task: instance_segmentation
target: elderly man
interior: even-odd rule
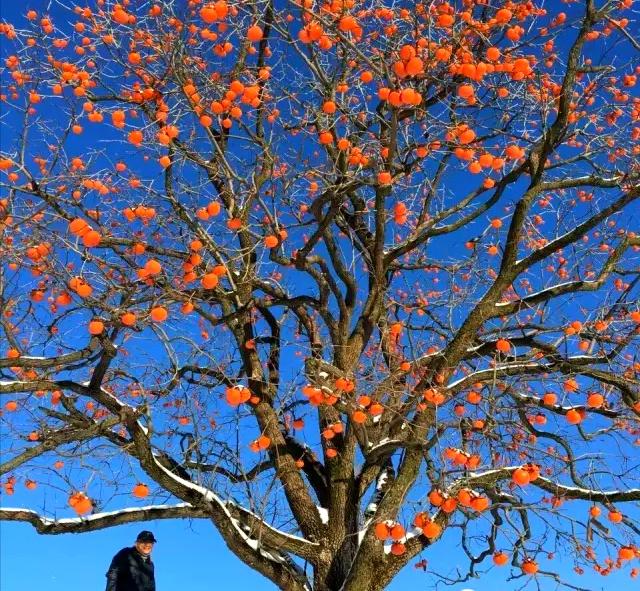
[[[114,556],[106,576],[107,580],[106,591],[155,591],[154,565],[150,556],[156,540],[152,532],[146,530],[139,533],[133,547],[125,547]]]

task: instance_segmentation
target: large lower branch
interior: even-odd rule
[[[542,477],[538,477],[532,484],[559,497],[567,499],[576,499],[606,504],[610,503],[640,501],[640,489],[630,489],[622,491],[600,491],[593,489],[588,489],[562,485]]]
[[[18,521],[27,522],[34,526],[38,533],[45,534],[81,533],[103,529],[129,523],[161,519],[188,518],[207,518],[211,516],[203,509],[194,507],[187,503],[181,503],[173,506],[161,505],[155,505],[137,508],[129,508],[118,511],[103,513],[98,513],[84,517],[64,519],[52,519],[42,516],[32,510],[13,508],[0,508],[0,521]]]

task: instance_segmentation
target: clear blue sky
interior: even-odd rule
[[[190,522],[184,521],[159,521],[126,525],[91,533],[50,536],[39,536],[29,524],[0,522],[0,588],[4,591],[72,591],[103,589],[106,581],[105,574],[112,556],[123,546],[132,545],[136,535],[142,529],[151,529],[159,541],[152,554],[156,565],[156,579],[158,591],[215,591],[229,589],[236,591],[275,591],[275,586],[245,565],[227,549],[214,527],[205,520]],[[568,582],[603,591],[630,591],[640,587],[638,580],[632,581],[626,573],[615,573],[606,578],[588,573],[579,577],[571,571],[571,560],[541,561],[541,567],[558,568]],[[448,591],[514,591],[520,587],[525,579],[507,582],[509,568],[494,568],[480,580],[448,587]],[[410,566],[389,585],[388,591],[427,590],[434,581],[429,574]],[[431,564],[465,568],[458,549],[446,540],[424,555]],[[538,577],[539,591],[552,591],[558,588],[552,581]],[[532,579],[526,588],[532,591],[537,587]],[[11,501],[19,499],[17,491]]]
[[[132,545],[138,532],[149,528],[159,541],[153,551],[158,591],[216,591],[226,589],[260,591],[275,591],[275,585],[245,565],[228,550],[213,525],[205,520],[159,520],[119,526],[100,531],[80,534],[40,535],[27,523],[0,522],[0,590],[5,591],[51,591],[100,590],[106,585],[105,573],[112,557],[120,548]],[[541,570],[557,570],[567,582],[597,591],[629,591],[640,586],[637,580],[629,579],[628,568],[605,577],[587,571],[582,577],[574,574],[572,557],[559,555],[552,561],[539,557]],[[446,588],[450,591],[517,591],[526,579],[508,582],[510,567],[493,568],[480,579]],[[424,555],[430,565],[440,571],[445,567],[453,574],[458,568],[463,573],[467,567],[454,537],[447,535]],[[430,589],[434,581],[431,575],[410,565],[389,586],[388,591],[425,590]],[[28,498],[34,495],[18,485],[14,496],[2,498],[2,507],[38,507]],[[531,578],[526,590],[553,591],[559,588],[553,581],[538,576],[537,581]],[[572,510],[586,511],[586,503],[575,503]],[[141,506],[147,504],[143,499],[130,505]],[[60,517],[71,517],[71,512],[67,511]]]

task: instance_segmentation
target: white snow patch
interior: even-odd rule
[[[540,295],[553,290],[564,287],[568,285],[574,284],[577,282],[571,281],[557,284],[551,287],[548,287],[533,293],[527,294],[525,298],[521,298],[504,302],[499,302],[494,305],[494,307],[501,307],[509,305],[515,303],[517,303],[532,299]]]
[[[362,529],[358,532],[358,544],[359,546],[362,542],[368,530],[371,523],[372,523],[372,519],[368,519],[364,524]]]
[[[396,541],[400,543],[405,544],[411,539],[422,535],[422,530],[418,528],[413,527],[410,531],[406,532],[405,536]],[[391,553],[391,549],[392,543],[389,543],[384,545],[383,547],[385,554]]]
[[[506,370],[515,369],[536,369],[544,366],[540,364],[530,363],[516,363],[512,364],[509,364],[498,366],[494,368],[480,370],[467,375],[453,382],[446,387],[447,390],[455,389],[458,385],[464,382],[471,382],[474,380],[474,376],[491,374]]]
[[[72,518],[51,519],[47,517],[41,516],[35,511],[17,508],[4,507],[0,508],[2,512],[14,512],[29,513],[37,517],[45,524],[72,524],[95,521],[106,517],[118,515],[126,513],[134,513],[140,511],[189,507],[193,506],[188,503],[180,503],[172,505],[166,504],[124,508],[112,511],[96,513],[87,516]]]
[[[373,451],[378,448],[388,444],[391,443],[402,443],[402,440],[397,439],[391,440],[391,439],[387,437],[385,438],[384,438],[374,445],[370,443],[371,448],[369,451]]]
[[[520,466],[514,466],[512,467],[508,467],[497,469],[485,471],[480,473],[472,471],[468,473],[468,478],[476,478],[498,473],[507,473],[508,470],[514,470]]]
[[[323,507],[317,505],[317,509],[323,524],[328,524],[329,522],[329,513],[327,509]]]

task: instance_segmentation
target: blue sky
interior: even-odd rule
[[[153,551],[158,591],[207,591],[227,589],[261,591],[274,591],[275,587],[267,580],[247,567],[228,550],[212,525],[202,521],[185,522],[158,521],[123,526],[79,535],[66,534],[54,536],[39,536],[28,524],[0,523],[0,586],[3,591],[20,591],[34,589],[50,591],[67,591],[77,589],[101,589],[106,581],[105,574],[112,556],[123,546],[133,545],[133,541],[140,529],[151,529],[159,541]],[[586,573],[579,578],[557,560],[553,563],[571,584],[581,584],[595,590],[607,591],[632,589],[637,583],[632,582],[626,574],[616,573],[606,578]],[[472,581],[446,588],[452,591],[471,589],[475,591],[511,591],[519,588],[523,581],[507,582],[505,576],[509,569],[494,569],[478,581]],[[389,586],[388,591],[398,591],[427,589],[433,581],[428,572],[408,567]],[[449,564],[454,567],[457,548],[438,543],[438,547],[424,555],[433,564]],[[555,583],[538,578],[541,591],[551,591],[557,588]],[[526,589],[536,589],[533,579]]]
[[[85,534],[38,535],[29,524],[0,522],[0,588],[4,591],[21,591],[35,589],[50,591],[66,591],[78,589],[101,589],[106,582],[105,573],[112,557],[120,548],[132,545],[138,532],[149,528],[159,540],[153,551],[158,591],[207,591],[227,589],[261,591],[274,591],[274,585],[245,565],[228,550],[212,524],[204,520],[159,520],[120,526]],[[540,559],[541,569],[556,569],[567,582],[597,591],[631,590],[638,584],[629,579],[628,570],[615,572],[606,578],[588,571],[580,577],[573,573],[571,556],[550,561]],[[479,580],[440,588],[452,591],[516,591],[526,580],[507,581],[511,569],[494,567]],[[445,537],[435,547],[423,554],[430,565],[464,571],[466,567],[455,539]],[[388,586],[388,591],[431,589],[434,580],[428,572],[409,566]],[[554,591],[558,586],[548,578],[529,579],[527,590]],[[16,494],[3,500],[3,506],[28,506],[28,493],[16,489]]]
[[[247,567],[227,549],[212,524],[203,520],[192,521],[162,521],[132,524],[80,535],[39,536],[29,524],[0,522],[0,586],[3,591],[21,591],[25,589],[45,589],[49,591],[65,591],[82,588],[99,589],[105,584],[104,574],[114,553],[122,547],[131,544],[140,530],[151,529],[159,540],[154,552],[159,591],[178,591],[181,587],[193,591],[209,591],[213,588],[251,589],[257,591],[274,589],[271,583]],[[541,558],[541,568],[557,569],[567,582],[599,590],[630,589],[633,584],[628,577],[628,569],[613,574],[605,579],[589,572],[580,578],[571,570],[574,563],[568,558],[547,563]],[[506,580],[511,570],[494,568],[478,582],[473,581],[448,587],[452,591],[513,591],[520,588],[527,579]],[[467,568],[452,535],[446,537],[424,556],[430,564],[455,570]],[[389,587],[389,591],[429,588],[434,580],[429,574],[408,566]],[[4,507],[36,507],[21,485],[14,496],[1,499]],[[3,2],[2,16],[14,21],[16,13],[23,13],[30,7],[39,8],[45,3],[33,1],[29,6],[18,2],[10,4]],[[552,591],[558,586],[549,579],[539,578],[530,581],[526,588]],[[586,511],[587,504],[577,503],[574,511]],[[449,248],[451,244],[443,244],[442,248]]]

